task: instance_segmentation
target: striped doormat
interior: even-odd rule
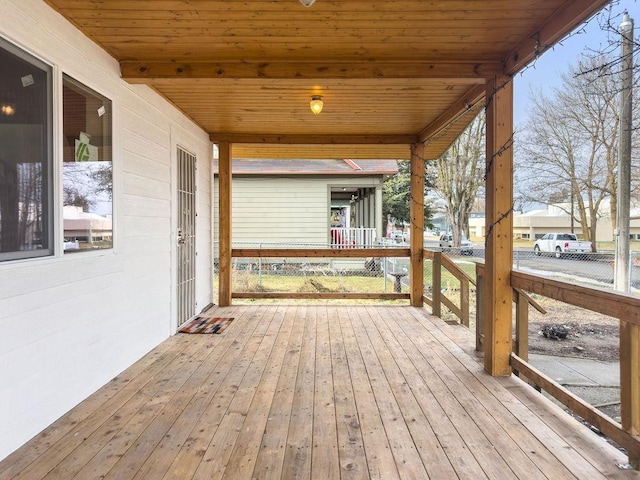
[[[220,334],[229,326],[233,319],[232,317],[202,317],[197,317],[192,320],[179,329],[179,332],[194,334],[210,334],[215,333]]]

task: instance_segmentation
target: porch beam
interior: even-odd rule
[[[529,63],[554,45],[578,26],[600,11],[611,0],[572,0],[563,5],[549,17],[549,21],[542,26],[539,30],[530,35],[506,57],[504,63],[504,75],[513,75],[517,73]]]
[[[219,240],[219,283],[218,302],[220,306],[227,306],[231,305],[232,299],[232,173],[231,154],[232,146],[227,142],[218,142],[219,161],[218,183],[219,191],[219,224],[218,228]]]
[[[424,241],[423,237],[424,227],[424,197],[425,175],[425,151],[423,142],[412,145],[411,154],[410,208],[410,302],[413,307],[422,307],[424,304],[423,293],[424,295]]]
[[[440,79],[456,83],[468,82],[471,78],[483,83],[485,77],[500,74],[503,65],[499,62],[458,62],[398,61],[394,62],[374,60],[367,62],[333,62],[329,63],[311,62],[253,62],[249,61],[237,62],[181,62],[138,59],[121,61],[120,66],[122,77],[130,83],[146,83],[160,79],[298,79],[326,79],[415,78]]]
[[[513,296],[510,278],[513,254],[512,230],[513,218],[513,150],[512,146],[513,124],[513,85],[508,76],[499,76],[488,80],[486,87],[486,227],[485,317],[484,365],[487,372],[495,376],[506,376],[511,374],[510,359],[512,348],[512,300]]]
[[[291,145],[409,145],[416,142],[418,137],[410,134],[386,135],[319,135],[315,134],[301,135],[283,135],[271,134],[271,135],[232,133],[220,133],[210,132],[210,139],[213,143],[226,142],[238,144]]]
[[[484,104],[480,102],[485,94],[486,88],[484,84],[480,84],[472,87],[436,119],[419,133],[418,138],[418,142],[425,142],[443,131],[450,126],[457,120],[459,120],[466,115],[470,114],[469,118],[473,118]]]
[[[293,158],[314,159],[341,158],[362,159],[383,158],[410,159],[410,146],[412,142],[396,144],[368,144],[364,143],[358,144],[329,144],[325,143],[320,145],[308,144],[276,144],[244,143],[232,142],[235,158],[289,159]]]

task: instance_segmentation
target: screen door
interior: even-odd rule
[[[178,166],[177,183],[177,204],[178,208],[177,239],[177,318],[178,326],[192,318],[195,314],[195,263],[196,259],[195,244],[195,229],[196,211],[195,207],[196,187],[196,157],[178,146],[177,153]]]

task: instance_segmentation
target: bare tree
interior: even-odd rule
[[[602,213],[603,201],[609,200],[609,213],[612,219],[616,219],[617,167],[619,124],[619,91],[605,59],[594,57],[571,68],[568,74],[562,75],[562,84],[548,95],[539,91],[530,93],[531,109],[516,161],[519,190],[518,195],[521,201],[553,204],[565,211],[581,226],[583,235],[595,245],[598,218]]]
[[[452,227],[453,245],[459,247],[463,235],[469,236],[469,217],[480,188],[484,186],[485,132],[485,115],[482,111],[436,163],[437,177],[434,190],[445,202],[446,214]]]

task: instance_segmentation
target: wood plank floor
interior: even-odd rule
[[[448,325],[419,308],[391,306],[251,306],[219,308],[209,314],[236,317],[230,327],[221,335],[175,335],[2,462],[0,479],[384,479],[484,479],[640,479],[640,472],[618,469],[627,458],[515,377],[498,379],[488,376],[468,348],[475,341],[464,327]]]

